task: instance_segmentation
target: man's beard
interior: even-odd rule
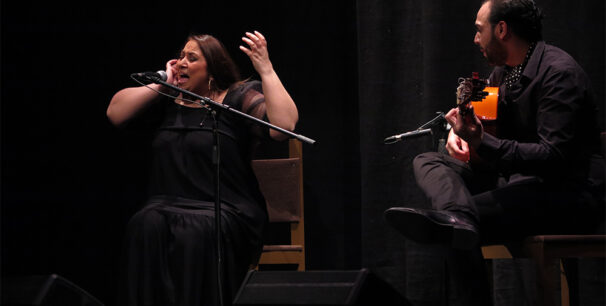
[[[490,65],[501,66],[505,65],[506,61],[507,55],[506,49],[501,45],[493,33],[491,39],[485,49],[486,57],[487,60]]]

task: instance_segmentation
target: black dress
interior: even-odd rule
[[[125,284],[121,287],[120,300],[121,305],[218,305],[214,197],[215,193],[213,155],[213,115],[205,108],[192,108],[179,105],[167,98],[161,102],[164,109],[164,119],[154,138],[150,192],[151,196],[146,206],[132,217],[127,227]],[[268,130],[229,112],[218,112],[217,117],[219,133],[221,171],[220,176],[221,221],[223,249],[223,287],[224,305],[230,305],[250,265],[257,259],[262,247],[261,236],[267,217],[266,207],[250,164],[253,149],[259,137],[268,137]],[[265,107],[260,82],[252,81],[238,86],[229,90],[224,99],[224,104],[258,118],[265,118]]]

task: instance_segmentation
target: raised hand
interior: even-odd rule
[[[243,52],[249,56],[256,71],[262,76],[265,74],[271,73],[273,69],[271,62],[269,59],[267,47],[267,42],[264,36],[258,31],[254,31],[254,33],[246,32],[246,36],[241,39],[250,47],[248,48],[241,46],[239,47]]]

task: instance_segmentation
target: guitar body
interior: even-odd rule
[[[496,135],[496,130],[497,108],[499,87],[487,87],[483,90],[489,93],[482,101],[471,101],[476,115],[482,123],[483,128],[485,132],[492,135]],[[470,164],[477,166],[487,167],[490,166],[479,157],[473,148],[470,148]]]
[[[493,121],[497,119],[497,105],[498,101],[499,87],[485,87],[483,91],[489,93],[480,101],[470,101],[473,107],[476,114],[482,122],[489,121]]]
[[[476,114],[482,123],[484,131],[492,135],[496,136],[496,130],[497,108],[498,101],[499,87],[485,87],[484,91],[489,93],[480,101],[472,101],[471,104],[473,106],[475,114]]]

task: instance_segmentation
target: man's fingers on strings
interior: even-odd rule
[[[457,109],[456,108],[452,108],[444,117],[445,119],[451,126],[455,126],[456,122]]]

